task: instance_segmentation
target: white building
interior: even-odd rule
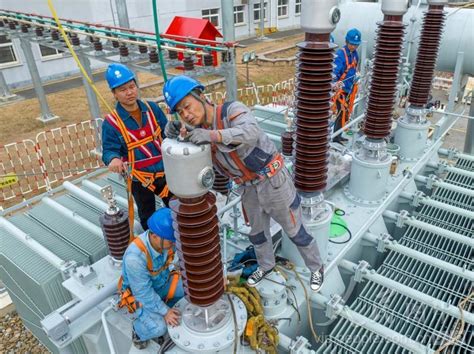
[[[157,0],[158,7],[160,31],[164,33],[174,16],[181,16],[203,18],[209,19],[217,28],[221,30],[222,18],[221,1],[233,1],[234,9],[235,34],[237,39],[252,37],[256,35],[256,30],[260,25],[260,0]],[[115,0],[53,0],[58,16],[62,18],[87,21],[102,24],[119,25],[115,4]],[[9,86],[15,88],[28,85],[31,80],[18,39],[10,40],[6,35],[0,35],[0,67]],[[34,45],[33,51],[40,75],[44,81],[63,78],[79,72],[72,58],[49,48]],[[271,27],[282,30],[300,27],[301,0],[265,0],[265,27]],[[130,27],[139,30],[154,31],[152,6],[150,0],[126,0],[127,5]],[[26,1],[10,0],[2,0],[1,9],[46,15],[51,15],[46,0],[30,0]],[[92,62],[93,69],[105,65],[98,62]]]

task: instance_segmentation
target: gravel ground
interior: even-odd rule
[[[0,318],[0,354],[35,353],[50,353],[32,334],[23,324],[21,320],[17,314],[14,312]]]

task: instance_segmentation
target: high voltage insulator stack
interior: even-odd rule
[[[429,5],[428,9],[425,13],[422,27],[414,73],[409,96],[409,101],[411,105],[418,107],[425,107],[428,102],[431,85],[435,69],[436,61],[438,55],[439,47],[446,15],[443,10],[445,1],[429,1]]]
[[[393,106],[394,105],[400,61],[401,60],[405,26],[402,21],[403,15],[395,15],[385,14],[383,21],[378,23],[378,32],[370,90],[364,126],[364,133],[368,138],[377,139],[382,139],[388,136],[391,130]]]

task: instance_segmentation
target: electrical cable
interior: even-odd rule
[[[340,244],[340,245],[348,243],[352,238],[352,233],[349,228],[345,225],[339,223],[331,222],[331,225],[334,225],[342,227],[348,232],[349,236],[350,237],[346,240],[342,242],[336,242],[330,239],[329,238],[329,242],[336,244]]]

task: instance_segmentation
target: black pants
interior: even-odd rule
[[[155,204],[155,195],[159,195],[163,189],[166,185],[165,177],[157,178],[154,182],[155,188],[155,192],[153,192],[147,188],[142,185],[140,181],[132,181],[132,194],[138,209],[138,214],[142,228],[145,230],[148,230],[147,221],[150,216],[154,213],[156,209]],[[162,199],[166,207],[170,206],[169,205],[169,201],[173,195],[170,192],[168,196]]]
[[[336,105],[337,113],[334,126],[334,132],[342,128],[342,118],[344,110],[346,109],[340,101],[341,100],[336,100]],[[342,134],[340,134],[333,139],[334,143],[340,141]],[[341,93],[342,98],[347,102],[348,96],[349,95],[345,93]],[[349,115],[347,111],[346,114],[346,124],[349,117]]]

